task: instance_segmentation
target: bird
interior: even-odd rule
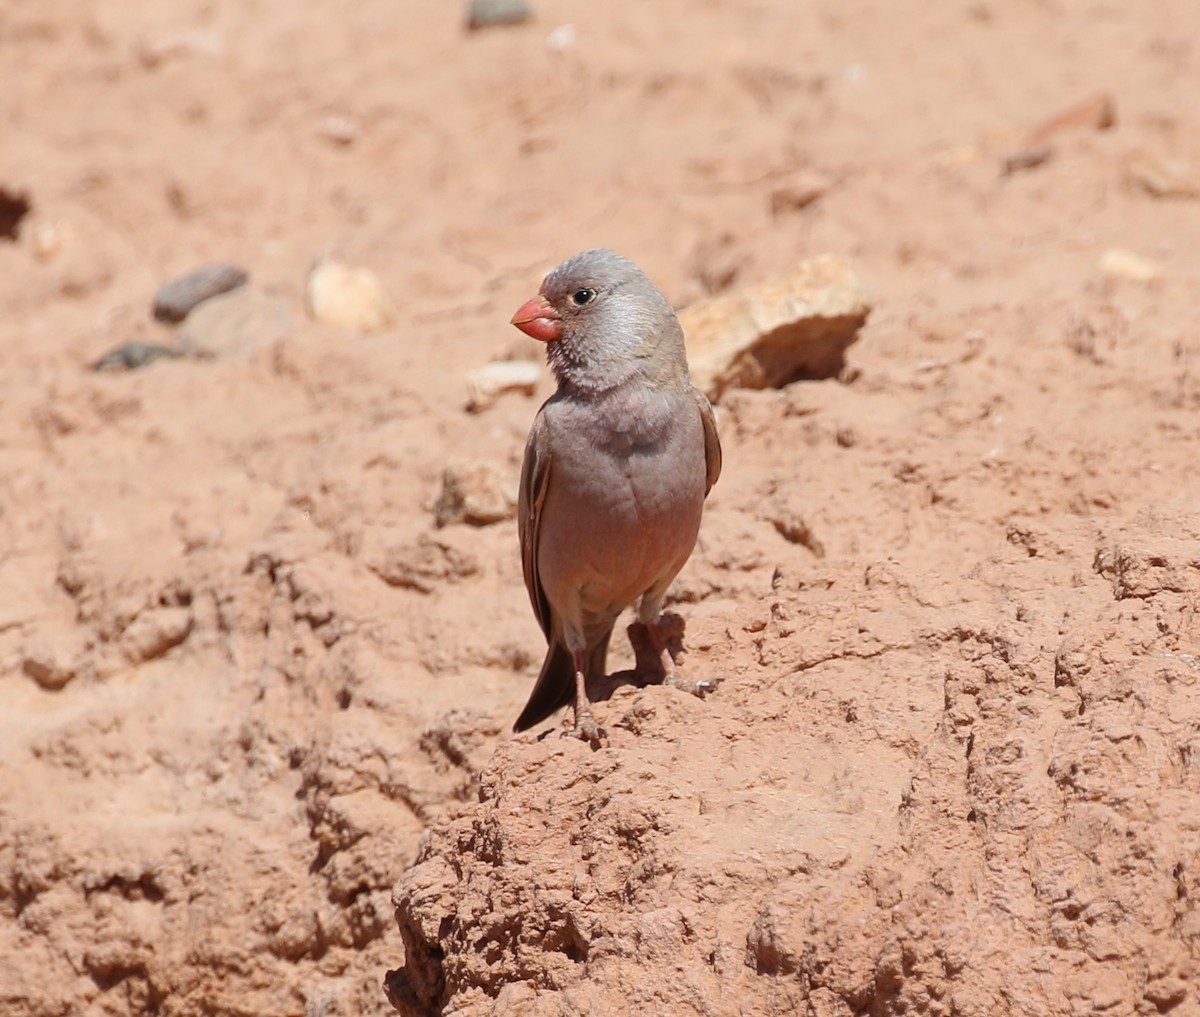
[[[588,680],[604,674],[611,633],[621,613],[637,601],[637,620],[646,625],[661,660],[666,683],[681,685],[662,624],[663,597],[696,546],[705,499],[722,472],[722,452],[713,410],[707,398],[690,383],[683,331],[670,302],[635,263],[611,250],[595,248],[566,259],[545,277],[537,294],[518,309],[510,322],[531,338],[543,342],[557,389],[536,413],[525,447],[518,492],[518,524],[523,576],[533,610],[547,640],[546,656],[530,696],[512,729],[520,733],[574,702],[574,736],[595,743],[607,736],[595,721],[588,695]]]

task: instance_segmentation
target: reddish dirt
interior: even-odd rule
[[[48,0],[14,7],[0,23],[0,191],[0,523],[0,1015],[277,1015],[597,1013],[753,1015],[1200,1013],[1200,126],[1192,94],[1200,73],[1200,8],[1177,0],[1142,6],[1024,0],[1002,4],[540,2],[526,26],[467,33],[457,4],[370,1],[321,12],[273,0],[175,5]],[[842,378],[726,395],[719,408],[726,463],[673,608],[686,619],[687,673],[725,681],[703,702],[666,688],[621,688],[595,709],[609,745],[506,733],[529,690],[544,646],[522,587],[514,525],[433,525],[443,467],[455,456],[487,460],[514,476],[538,399],[510,394],[482,414],[466,413],[466,371],[529,346],[506,322],[555,261],[600,244],[635,258],[677,305],[753,283],[824,251],[848,260],[873,291],[874,309]],[[237,356],[163,361],[130,373],[91,373],[85,365],[126,340],[171,341],[149,310],[159,283],[210,260],[233,260],[294,310],[291,332]],[[306,270],[325,254],[376,271],[400,312],[396,326],[366,336],[313,324],[302,307]]]

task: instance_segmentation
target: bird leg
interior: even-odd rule
[[[574,724],[571,735],[587,742],[597,743],[606,738],[606,732],[597,724],[592,713],[586,687],[583,656],[582,652],[576,651],[573,655],[575,687]]]
[[[720,679],[693,681],[680,674],[669,647],[669,643],[672,637],[682,637],[683,620],[676,614],[661,614],[656,620],[646,626],[663,671],[663,684],[697,696],[702,696],[714,690],[720,683]]]

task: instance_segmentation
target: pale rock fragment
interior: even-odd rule
[[[513,391],[532,397],[542,374],[542,368],[535,362],[526,360],[495,361],[467,373],[468,398],[467,409],[473,413],[481,412],[495,404],[500,395]]]
[[[1121,248],[1112,248],[1105,251],[1099,259],[1097,266],[1101,274],[1107,277],[1125,279],[1141,282],[1149,282],[1161,276],[1161,270],[1155,261]]]
[[[351,266],[337,261],[328,260],[320,263],[310,272],[306,285],[306,297],[309,311],[314,320],[331,326],[369,332],[388,327],[397,320],[397,311],[378,276],[368,268]]]
[[[447,465],[443,474],[442,490],[434,506],[435,520],[439,527],[458,522],[481,526],[513,518],[516,513],[517,492],[515,476],[499,464],[489,460],[469,459],[453,459]]]
[[[187,639],[193,627],[194,621],[192,610],[187,607],[170,607],[164,606],[146,610],[138,614],[121,634],[121,647],[131,662],[138,663],[158,658]]]
[[[1200,174],[1195,167],[1180,160],[1153,153],[1141,152],[1132,157],[1127,167],[1127,174],[1130,182],[1154,198],[1179,199],[1200,199]]]
[[[865,290],[851,266],[833,255],[824,255],[798,263],[791,271],[758,284],[698,302],[682,310],[679,316],[687,341],[689,363],[693,383],[716,402],[728,389],[781,387],[795,380],[835,377],[843,368],[845,349],[854,342],[872,307]]]

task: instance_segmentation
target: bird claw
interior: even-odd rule
[[[722,679],[703,679],[697,681],[685,678],[676,672],[672,671],[663,679],[663,684],[703,699],[708,694],[716,690],[721,683]]]
[[[595,720],[590,710],[584,711],[577,711],[572,729],[563,732],[563,737],[574,737],[593,745],[598,745],[602,742],[607,740],[607,733]]]

